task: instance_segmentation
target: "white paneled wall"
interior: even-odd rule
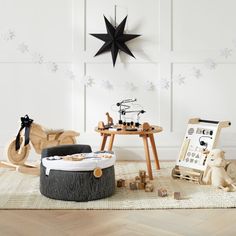
[[[236,112],[234,107],[236,80],[236,44],[235,15],[236,1],[232,0],[89,0],[20,0],[0,0],[0,91],[1,101],[0,145],[2,151],[6,144],[18,131],[20,116],[29,113],[36,121],[52,128],[72,128],[77,130],[82,134],[78,140],[81,143],[89,143],[96,149],[100,143],[100,137],[94,132],[94,128],[99,120],[105,119],[105,112],[109,111],[116,121],[119,115],[112,110],[112,105],[124,98],[136,97],[147,113],[142,117],[151,123],[161,125],[165,131],[156,137],[160,159],[175,159],[184,135],[187,121],[190,117],[201,117],[206,119],[225,120],[232,120],[232,126],[223,132],[220,144],[228,151],[229,158],[236,158]],[[128,14],[126,32],[143,35],[127,44],[137,59],[129,57],[121,52],[118,57],[116,67],[112,68],[111,57],[109,53],[97,57],[93,57],[102,44],[99,40],[89,35],[89,33],[106,33],[103,14],[114,23],[114,11],[116,5],[117,24]],[[115,141],[115,148],[120,159],[144,159],[141,139],[133,137],[118,137]],[[80,80],[85,76],[90,76],[94,83],[92,87],[84,87]],[[14,31],[16,37],[12,40],[6,40],[5,34],[9,29]],[[29,52],[23,53],[17,49],[22,42],[29,46]],[[147,91],[146,86],[147,80],[156,85],[155,90]],[[55,72],[51,71],[52,62],[57,64],[59,69]],[[108,80],[112,85],[111,89],[107,89],[102,85]],[[221,51],[226,48],[231,52],[227,57]],[[43,63],[37,63],[39,53],[43,58]],[[75,81],[68,70],[72,69],[76,76]],[[129,88],[130,84],[134,85],[133,89]],[[207,58],[210,63],[206,64]],[[200,72],[198,77],[196,71]]]

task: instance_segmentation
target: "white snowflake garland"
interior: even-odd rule
[[[207,69],[212,70],[216,69],[217,65],[215,61],[213,59],[209,58],[205,60],[205,63],[204,63]]]
[[[145,85],[145,89],[148,91],[155,91],[156,89],[156,88],[155,84],[151,81],[147,80],[149,81],[146,81]]]
[[[15,39],[16,37],[16,35],[14,31],[10,29],[9,29],[7,33],[3,33],[1,36],[1,38],[5,41],[10,41]]]
[[[56,62],[52,62],[50,63],[49,64],[49,70],[54,73],[56,73],[59,69],[59,67],[57,63]]]
[[[22,43],[18,45],[17,50],[21,52],[22,54],[29,53],[29,49],[28,45],[24,44],[26,43]]]
[[[225,48],[220,51],[220,55],[226,59],[231,56],[232,56],[232,51],[234,50],[227,48]]]
[[[186,77],[181,74],[180,73],[177,77],[177,82],[180,86],[186,83],[185,82]]]
[[[162,78],[161,81],[161,88],[168,90],[170,87],[170,81],[165,78]]]
[[[44,57],[40,54],[36,52],[35,52],[33,53],[32,54],[32,60],[34,63],[41,64],[44,62]]]
[[[67,70],[66,73],[66,75],[69,79],[74,80],[76,79],[76,74],[72,71],[74,70]]]
[[[198,68],[193,67],[193,75],[196,79],[200,79],[198,78],[202,77],[202,74],[200,69]]]
[[[87,87],[92,87],[94,83],[94,79],[90,76],[84,76],[82,80],[82,84]]]

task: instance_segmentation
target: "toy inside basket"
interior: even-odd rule
[[[216,147],[222,127],[223,128],[230,126],[232,124],[228,121],[217,121],[205,120],[197,118],[193,118],[195,119],[190,119],[188,124],[187,129],[183,143],[175,167],[172,171],[172,178],[179,178],[193,181],[198,183],[202,183],[202,177],[207,166],[207,154],[203,154],[205,150],[210,150]]]

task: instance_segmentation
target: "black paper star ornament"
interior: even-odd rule
[[[104,43],[103,45],[95,55],[96,56],[108,51],[111,51],[112,59],[114,68],[116,61],[119,50],[120,50],[135,58],[135,57],[129,49],[125,43],[137,37],[142,36],[138,34],[124,34],[124,30],[127,18],[127,15],[120,24],[116,27],[115,27],[109,22],[105,16],[104,17],[104,18],[106,26],[107,34],[90,34],[93,36],[105,42]]]

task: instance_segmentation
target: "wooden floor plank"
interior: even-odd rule
[[[236,228],[235,224],[236,214],[236,209],[181,209],[177,210],[129,210],[125,211],[121,210],[117,211],[113,210],[87,210],[0,210],[0,235],[25,235],[79,235],[104,235],[102,236],[111,235],[115,236],[126,235],[149,235],[166,235],[170,236],[179,235],[198,235],[202,234],[213,235],[236,235]]]

